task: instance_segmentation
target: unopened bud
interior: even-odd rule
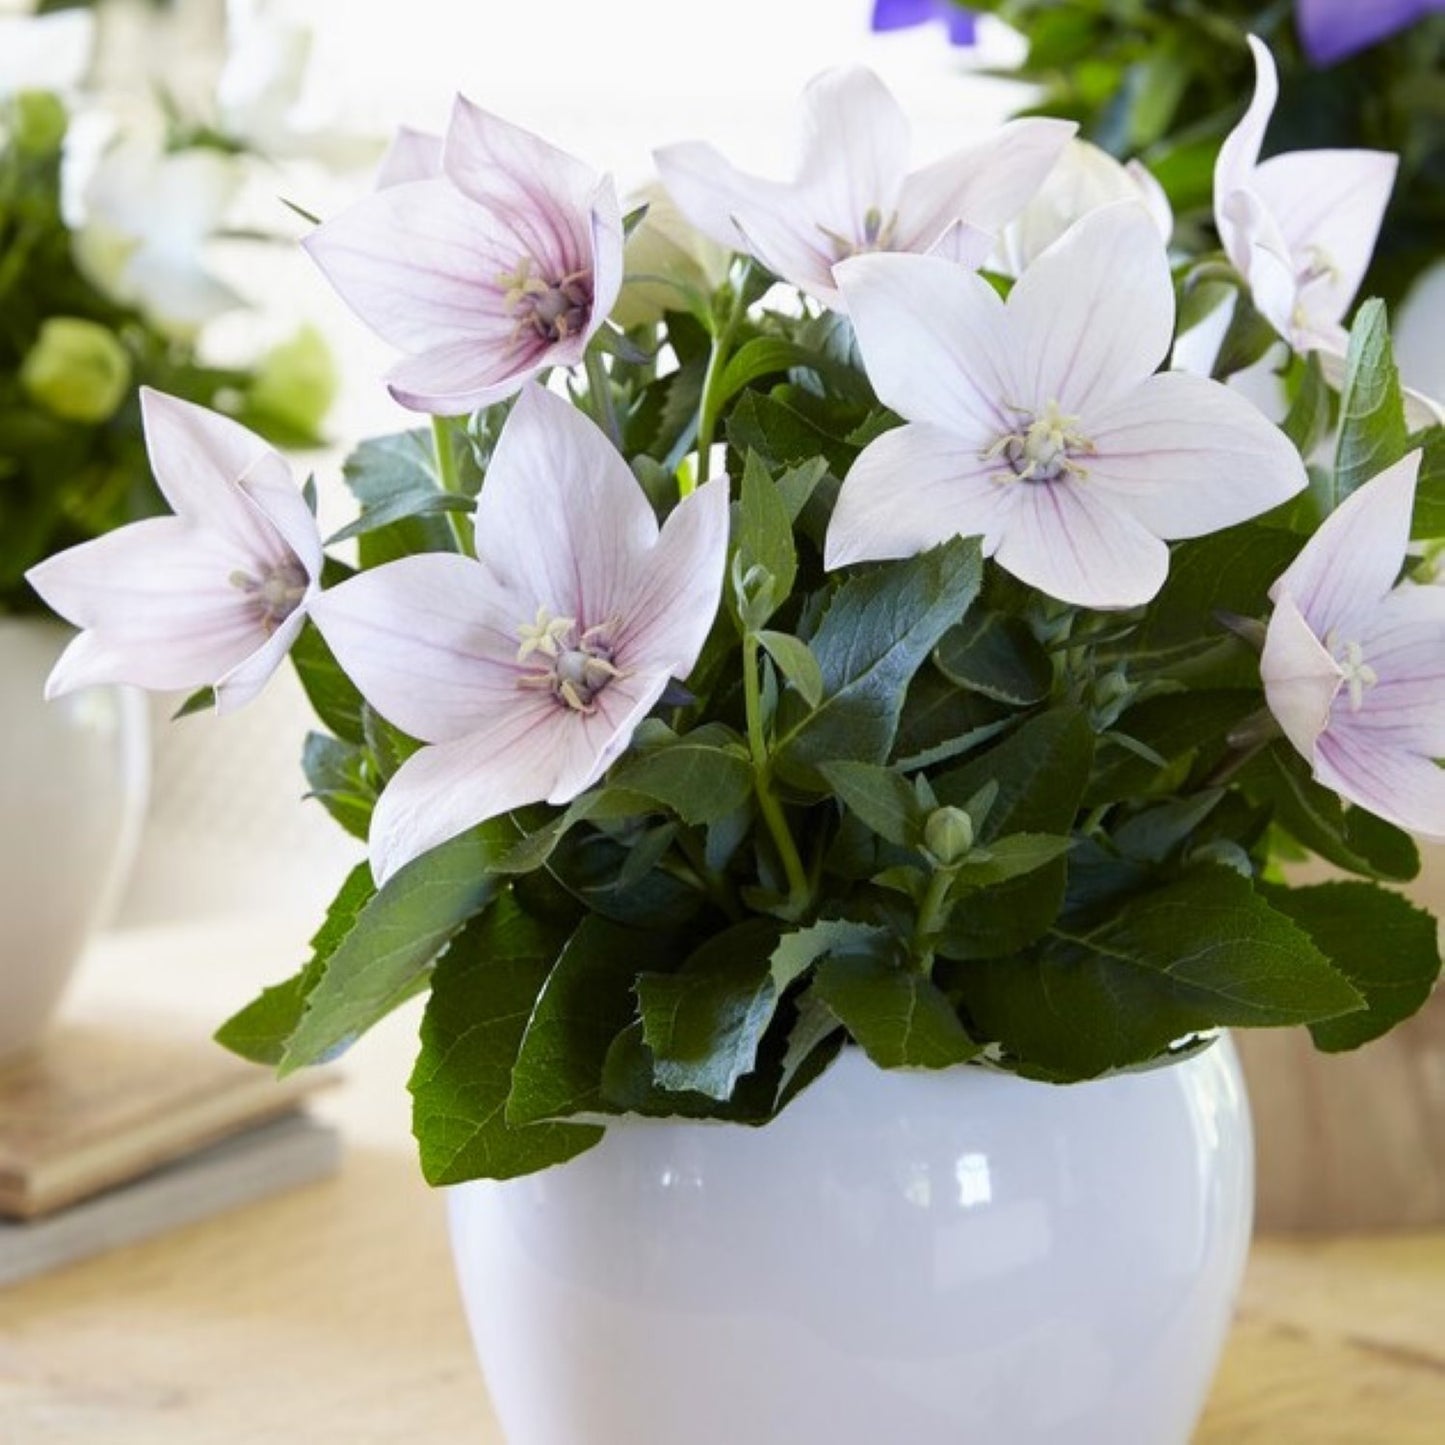
[[[950,805],[935,810],[927,818],[924,829],[924,842],[930,854],[943,866],[950,866],[962,861],[972,849],[974,842],[974,826],[970,815],[962,809]]]
[[[131,359],[114,333],[100,324],[79,318],[53,317],[44,321],[37,339],[22,363],[19,374],[22,387],[30,398],[57,417],[79,423],[98,424],[109,419],[123,402],[131,383]]]
[[[31,157],[52,156],[61,149],[68,127],[68,116],[64,105],[55,94],[42,90],[23,90],[12,96],[12,134],[17,148]]]

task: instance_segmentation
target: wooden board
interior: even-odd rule
[[[32,1053],[0,1066],[0,1216],[30,1218],[53,1212],[255,1124],[294,1110],[301,1099],[330,1080],[312,1071],[278,1083],[270,1072],[232,1056],[206,1038],[141,1020],[60,1028]]]
[[[415,1440],[504,1445],[470,1349],[450,1265],[441,1200],[422,1185],[410,1154],[365,1148],[352,1152],[337,1179],[0,1293],[0,1445],[241,1445],[274,1440],[376,1445]],[[1394,1239],[1321,1244],[1261,1243],[1252,1258],[1242,1312],[1195,1445],[1442,1445],[1445,1420],[1445,1232]]]

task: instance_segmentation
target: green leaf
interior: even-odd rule
[[[364,702],[358,690],[342,670],[316,627],[308,619],[290,652],[290,658],[311,706],[330,732],[346,742],[359,746],[366,744],[363,716]]]
[[[873,764],[839,760],[820,764],[819,771],[832,791],[875,834],[900,847],[917,848],[926,813],[912,784],[898,772]]]
[[[1434,427],[1424,436],[1422,460],[1417,484],[1415,506],[1411,534],[1414,538],[1435,540],[1445,537],[1445,427]]]
[[[777,1097],[777,1107],[780,1111],[805,1085],[832,1061],[843,1045],[845,1033],[835,1014],[809,988],[799,997],[797,1008],[797,1016],[788,1034]]]
[[[1309,1026],[1317,1048],[1327,1052],[1347,1051],[1372,1041],[1415,1013],[1431,995],[1441,967],[1435,918],[1400,895],[1368,883],[1335,882],[1304,888],[1268,887],[1263,891],[1271,906],[1297,923],[1365,999],[1365,1009]]]
[[[947,998],[930,979],[908,971],[884,956],[829,956],[819,967],[811,993],[843,1024],[873,1062],[884,1068],[944,1068],[965,1062],[979,1054],[979,1046],[970,1037]]]
[[[215,1034],[216,1041],[232,1052],[253,1062],[273,1067],[280,1065],[287,1043],[301,1022],[308,996],[323,973],[329,959],[354,926],[360,911],[376,894],[369,866],[363,863],[352,870],[332,904],[320,929],[311,941],[311,957],[306,966],[285,982],[265,989],[261,995],[226,1022]]]
[[[582,794],[565,809],[535,831],[520,838],[498,858],[493,866],[496,873],[509,876],[530,873],[546,865],[569,832],[582,823],[593,820],[615,820],[642,816],[658,810],[659,804],[653,799],[617,788],[603,787]]]
[[[361,538],[361,562],[368,567],[418,552],[455,550],[455,542],[446,518],[437,514],[455,503],[432,505],[429,511],[421,499],[446,496],[436,471],[435,441],[431,430],[419,429],[364,441],[347,459],[343,468],[344,480],[361,505],[361,521],[348,532]],[[421,505],[422,511],[408,510]]]
[[[1020,1060],[1021,1072],[1062,1081],[1088,1078],[1151,1060],[1191,1034],[1216,1028],[1290,1025],[1337,1017],[1361,1006],[1362,998],[1301,929],[1259,897],[1250,881],[1226,868],[1207,866],[1163,888],[1133,898],[1085,933],[1056,927],[1045,941],[1023,956],[971,964],[959,974],[966,1009],[987,1038],[997,1040]]]
[[[1313,780],[1307,766],[1288,743],[1279,742],[1250,762],[1238,775],[1238,781],[1250,797],[1273,808],[1274,821],[1300,843],[1329,862],[1361,876],[1388,881],[1409,881],[1419,874],[1420,860],[1417,846],[1409,835],[1362,809],[1343,806],[1336,795]]]
[[[664,1090],[696,1092],[720,1101],[731,1099],[739,1079],[755,1069],[759,1045],[773,1017],[778,998],[770,970],[770,958],[779,936],[777,926],[768,920],[751,919],[709,939],[673,974],[642,973],[636,987],[646,1044],[653,1054],[655,1082]]]
[[[749,385],[763,377],[801,368],[815,372],[841,389],[851,391],[857,396],[867,395],[860,388],[860,377],[852,369],[795,341],[780,337],[762,336],[745,343],[730,359],[720,378],[718,407]]]
[[[1393,356],[1386,309],[1382,300],[1370,299],[1359,308],[1351,330],[1340,407],[1340,421],[1331,498],[1332,510],[1363,484],[1405,456],[1409,442],[1399,375]]]
[[[1218,349],[1211,373],[1214,378],[1221,381],[1259,362],[1280,340],[1273,326],[1255,309],[1248,291],[1238,290],[1235,296],[1235,302],[1228,327]]]
[[[1333,421],[1333,396],[1324,375],[1317,353],[1310,353],[1301,369],[1298,389],[1281,427],[1303,457],[1310,457],[1329,434]]]
[[[583,919],[559,954],[540,992],[520,1042],[506,1106],[506,1121],[517,1126],[589,1112],[608,1112],[611,1107],[602,1092],[602,1077],[608,1051],[616,1037],[638,1017],[634,988],[640,971],[665,964],[673,952],[674,942],[666,935],[629,928],[591,914]]]
[[[785,730],[774,752],[774,766],[785,781],[816,790],[823,783],[817,765],[839,759],[881,763],[889,756],[907,686],[946,630],[960,620],[977,595],[982,579],[982,557],[978,538],[958,539],[905,561],[887,564],[849,577],[839,588],[810,645],[823,674],[824,700]]]
[[[796,578],[797,560],[789,511],[766,466],[756,452],[749,450],[746,458],[737,513],[737,565],[740,576],[749,577],[755,569],[760,569],[764,580],[772,583],[765,600],[742,619],[745,628],[758,629],[790,595]],[[735,598],[741,608],[743,599]]]
[[[351,929],[332,954],[308,999],[304,1016],[286,1048],[280,1067],[282,1075],[336,1054],[424,985],[431,965],[464,923],[487,908],[502,886],[493,866],[517,836],[511,821],[500,818],[449,841],[407,864],[363,907]]]
[[[753,791],[753,767],[740,740],[724,728],[711,725],[625,757],[608,778],[609,787],[651,799],[671,809],[688,825],[705,825],[729,816],[748,801]]]
[[[1024,620],[995,613],[975,613],[945,634],[934,654],[935,663],[942,673],[959,686],[1015,707],[1032,706],[1048,697],[1053,684],[1053,663]]]
[[[435,483],[428,483],[424,489],[420,484],[407,491],[400,491],[375,505],[364,509],[359,517],[327,538],[326,543],[328,547],[378,531],[395,523],[409,519],[439,516],[449,513],[471,513],[475,506],[473,499],[436,490]]]
[[[842,476],[856,456],[856,450],[824,432],[798,410],[777,399],[749,390],[738,400],[730,413],[726,428],[729,443],[733,450],[744,457],[750,448],[771,468],[808,465],[822,456],[836,476]]]
[[[471,923],[438,965],[421,1031],[421,1051],[409,1085],[413,1098],[413,1125],[425,1178],[436,1186],[483,1178],[506,1179],[532,1173],[574,1157],[602,1140],[602,1127],[549,1122],[519,1127],[508,1122],[506,1110],[514,1062],[540,992],[549,976],[563,937],[555,928],[522,912],[511,898],[503,898],[485,915]]]
[[[758,640],[771,657],[785,677],[810,708],[816,708],[822,700],[824,684],[821,668],[808,646],[798,638],[777,631],[763,630],[757,633]]]
[[[308,733],[303,746],[302,765],[312,796],[317,799],[343,828],[354,837],[366,840],[375,801],[375,791],[366,777],[366,750],[327,735]]]
[[[981,888],[993,886],[1030,874],[1062,858],[1070,849],[1072,840],[1067,837],[1028,833],[1016,833],[998,840],[972,854],[957,869],[956,876],[958,888]]]
[[[176,721],[203,712],[212,710],[216,704],[216,692],[214,687],[206,686],[191,693],[172,715],[171,721]]]

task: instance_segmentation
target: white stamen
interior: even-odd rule
[[[1077,462],[1076,457],[1093,455],[1096,449],[1092,441],[1077,430],[1079,418],[1063,413],[1057,401],[1051,399],[1040,414],[1034,414],[1023,429],[1002,435],[980,455],[984,461],[1004,456],[1011,470],[996,474],[998,481],[1052,482],[1066,476],[1086,477],[1087,470]],[[1009,407],[1023,418],[1030,415],[1028,408]]]
[[[1341,645],[1337,643],[1334,632],[1326,637],[1326,646],[1341,669],[1343,681],[1347,690],[1351,711],[1358,712],[1362,706],[1366,692],[1379,682],[1378,674],[1365,660],[1362,645],[1357,641],[1348,641]]]
[[[508,313],[515,318],[514,340],[530,329],[545,341],[555,342],[581,332],[586,326],[593,302],[593,279],[591,270],[582,268],[552,279],[533,270],[537,264],[531,256],[522,256],[512,272],[503,272],[497,278]]]
[[[581,631],[575,618],[552,616],[546,608],[539,608],[534,622],[519,625],[518,634],[521,640],[516,659],[520,664],[534,658],[545,659],[544,665],[518,675],[518,689],[550,691],[559,703],[573,711],[589,715],[596,710],[595,698],[612,680],[624,674],[613,664],[614,636],[618,625],[616,618]]]

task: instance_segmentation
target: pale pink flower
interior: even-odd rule
[[[933,257],[863,256],[839,266],[839,277],[868,374],[881,400],[908,421],[866,446],[845,480],[826,537],[826,566],[912,555],[957,535],[977,535],[1003,568],[1058,600],[1099,609],[1143,604],[1157,592],[1168,572],[1168,539],[1199,537],[1267,511],[1306,486],[1305,466],[1285,435],[1244,399],[1216,382],[1178,372],[1154,374],[1174,339],[1175,297],[1166,250],[1146,209],[1129,202],[1097,210],[1076,224],[1026,271],[1006,301],[979,275]]]
[[[1329,517],[1270,592],[1275,604],[1260,665],[1269,706],[1288,738],[1309,763],[1317,781],[1364,809],[1421,837],[1445,842],[1445,774],[1434,760],[1445,756],[1445,589],[1398,582],[1406,555],[1421,453],[1414,452],[1356,491]]]
[[[436,178],[442,175],[443,137],[406,126],[400,126],[378,164],[374,185],[380,190],[411,182]]]
[[[1271,53],[1259,38],[1249,37],[1257,72],[1256,93],[1241,123],[1226,137],[1215,168],[1214,193],[1216,223],[1228,256],[1249,285],[1256,308],[1297,352],[1321,350],[1343,354],[1348,341],[1342,321],[1366,273],[1395,178],[1399,159],[1390,153],[1360,149],[1321,149],[1287,153],[1259,161],[1265,134],[1278,98],[1278,75]]]
[[[312,614],[343,668],[383,717],[426,744],[392,777],[377,806],[371,830],[372,868],[381,881],[414,857],[483,820],[536,801],[565,804],[601,776],[674,677],[684,677],[696,660],[718,608],[727,547],[728,487],[720,477],[678,505],[662,529],[625,462],[591,421],[561,399],[529,386],[503,428],[476,511],[477,560],[446,554],[417,555],[359,575],[318,598]]]
[[[147,388],[141,393],[146,439],[155,479],[175,514],[135,522],[49,558],[26,574],[31,586],[57,613],[84,629],[63,654],[47,682],[47,698],[97,683],[126,683],[161,692],[215,687],[218,711],[232,710],[251,700],[275,671],[303,625],[308,605],[317,593],[324,555],[316,523],[284,460],[255,435],[229,418]]]
[[[409,355],[387,374],[391,393],[407,408],[443,415],[461,414],[506,398],[544,369],[576,365],[613,304],[622,281],[623,229],[615,185],[574,158],[458,96],[441,149],[441,174],[426,176],[430,160],[425,137],[412,133],[382,168],[380,189],[313,232],[303,244],[343,298],[381,337]]]
[[[1021,211],[1035,193],[1076,128],[1072,123],[1047,119],[1013,120],[988,139],[910,172],[911,133],[908,120],[894,96],[870,69],[852,67],[823,72],[803,92],[801,148],[793,181],[779,182],[739,171],[709,144],[687,143],[665,147],[654,155],[662,180],[682,212],[703,232],[729,248],[744,248],[777,275],[835,309],[842,305],[832,268],[841,260],[862,253],[893,251],[939,254],[972,267],[982,264],[1002,226]]]

